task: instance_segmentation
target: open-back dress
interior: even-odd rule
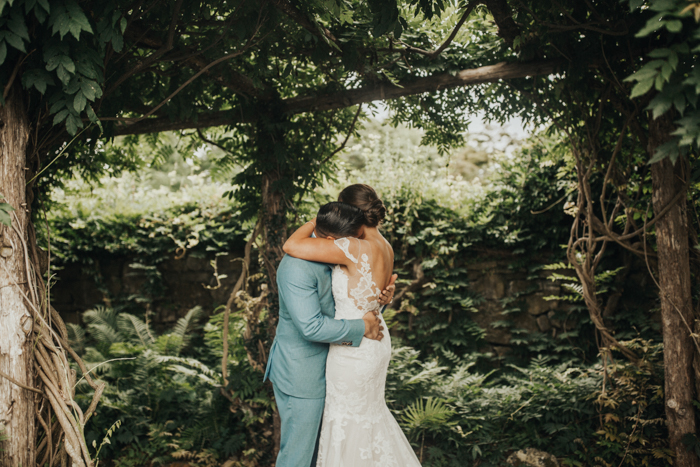
[[[359,347],[331,345],[326,364],[326,398],[320,436],[317,467],[421,467],[418,459],[400,427],[385,403],[385,383],[391,355],[391,341],[386,324],[383,319],[384,335],[382,341],[363,339]],[[335,319],[360,319],[369,311],[376,311],[380,307],[377,301],[380,291],[372,277],[372,255],[369,242],[354,238],[340,238],[334,242],[352,262],[348,267],[335,265],[332,275],[332,289],[336,307]]]

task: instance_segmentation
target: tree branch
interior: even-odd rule
[[[390,307],[397,310],[401,308],[401,302],[406,294],[420,290],[427,281],[427,279],[421,266],[421,262],[417,260],[413,262],[413,270],[414,280],[408,285],[398,292],[395,295]]]
[[[233,91],[234,93],[256,98],[260,97],[261,91],[254,85],[252,80],[246,76],[234,70],[226,70],[225,76],[221,71],[207,70],[206,74],[219,84],[224,87]],[[175,50],[172,52],[177,52],[177,56],[171,56],[163,57],[163,60],[180,61],[194,69],[195,71],[199,71],[208,66],[209,62],[202,53],[219,42],[224,33],[222,33],[216,41],[206,47],[195,51]],[[152,49],[161,49],[164,45],[162,41],[152,35],[142,28],[134,26],[124,34],[132,41]],[[230,26],[230,21],[222,22],[222,28],[227,31]]]
[[[168,96],[160,103],[158,105],[142,116],[133,121],[133,124],[145,119],[156,112],[159,109],[166,104],[180,92],[197,78],[206,72],[212,67],[220,63],[238,56],[245,52],[247,46],[242,49],[242,50],[225,55],[207,65],[201,69],[186,81]]]
[[[140,62],[132,69],[121,76],[104,94],[105,96],[109,94],[119,87],[122,83],[135,74],[148,67],[161,56],[172,49],[175,35],[175,31],[180,10],[182,6],[183,0],[178,0],[174,7],[166,43],[159,49]]]
[[[502,63],[461,71],[454,75],[444,73],[403,82],[398,86],[382,83],[369,85],[365,87],[324,95],[316,95],[291,98],[282,101],[287,115],[291,115],[314,111],[324,111],[345,108],[364,103],[432,92],[451,88],[554,73],[560,68],[563,62],[557,60],[522,63]],[[159,117],[125,125],[116,128],[115,135],[142,134],[173,130],[193,129],[255,122],[257,115],[244,115],[236,114],[236,109],[228,110],[199,115],[190,120],[174,121],[166,117]]]
[[[519,28],[513,19],[511,9],[506,0],[485,0],[484,3],[493,16],[497,26],[498,26],[498,35],[502,38],[512,47],[514,40],[520,33]]]
[[[29,391],[34,392],[38,394],[43,395],[43,392],[36,388],[31,387],[23,384],[8,375],[1,371],[0,372],[0,377],[1,377],[9,381],[19,387]]]
[[[338,147],[328,156],[321,162],[320,166],[322,166],[329,161],[338,153],[344,149],[350,137],[354,131],[355,126],[362,109],[362,104],[360,104],[355,114],[345,138],[341,145]]]
[[[481,1],[472,1],[466,8],[462,16],[448,37],[439,48],[433,51],[430,51],[419,48],[398,40],[396,42],[406,47],[403,51],[410,52],[414,52],[433,58],[439,55],[447,48],[454,39],[459,30],[475,8]],[[395,52],[403,50],[387,49],[376,49],[378,50]]]
[[[218,148],[225,152],[225,153],[229,154],[232,152],[228,150],[228,149],[221,145],[207,138],[206,137],[202,132],[200,128],[196,128],[196,132],[200,139],[206,143]]]
[[[466,8],[464,13],[454,28],[450,35],[440,47],[431,53],[431,57],[437,56],[445,50],[450,44],[454,39],[459,30],[478,4],[480,2],[472,0],[474,1],[470,2]]]
[[[328,29],[320,27],[309,20],[303,12],[286,0],[271,0],[271,2],[275,7],[313,35],[332,42],[340,48],[341,44],[338,40]]]

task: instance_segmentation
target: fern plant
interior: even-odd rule
[[[99,467],[100,453],[104,445],[111,444],[110,439],[116,430],[118,430],[121,425],[121,420],[117,420],[113,425],[109,427],[102,441],[98,447],[97,441],[93,439],[92,445],[96,452],[95,453],[94,457],[96,461],[95,463],[95,467]]]
[[[569,294],[548,296],[544,300],[561,300],[569,302],[583,302],[583,288],[578,278],[574,275],[568,275],[554,272],[549,275],[550,281],[560,281],[563,288],[569,292]],[[603,271],[595,275],[596,293],[600,295],[607,293],[611,283],[615,278],[625,267],[620,267],[615,269]],[[561,270],[566,270],[573,271],[573,267],[562,262],[545,265],[543,269],[552,271]]]
[[[119,466],[159,465],[177,460],[187,460],[190,465],[219,465],[232,456],[247,457],[242,454],[244,446],[251,456],[271,457],[269,436],[251,431],[250,427],[271,422],[272,402],[260,374],[249,366],[245,358],[233,359],[229,369],[230,387],[246,407],[256,407],[255,411],[240,410],[221,394],[223,379],[220,372],[221,342],[220,314],[212,316],[202,330],[199,324],[203,313],[200,307],[193,308],[170,329],[159,334],[152,329],[149,323],[132,314],[124,313],[105,307],[97,307],[85,313],[86,331],[82,334],[78,328],[70,331],[71,339],[83,349],[85,361],[93,374],[108,383],[100,408],[86,430],[87,441],[99,449],[101,456]],[[239,333],[233,333],[229,343],[233,355],[245,354]],[[78,399],[87,403],[90,389],[83,381],[77,385]],[[116,420],[122,425],[117,432],[114,427],[108,429],[108,437],[103,438],[106,420]],[[233,316],[231,320],[233,328],[241,328],[241,317]]]
[[[407,432],[415,438],[420,438],[421,442],[419,458],[422,463],[425,437],[426,432],[432,431],[437,434],[441,432],[445,427],[454,426],[457,422],[449,422],[454,414],[452,410],[446,406],[445,401],[435,398],[429,397],[425,399],[420,399],[409,406],[405,409],[402,420],[403,425]]]
[[[603,368],[601,363],[582,367],[571,362],[560,363],[551,355],[535,356],[527,366],[508,365],[507,371],[479,372],[472,356],[466,357],[454,368],[437,365],[434,359],[422,360],[418,351],[409,347],[397,347],[393,352],[386,385],[390,408],[397,416],[420,456],[423,466],[506,465],[506,459],[513,450],[532,448],[550,452],[568,466],[605,465],[601,459],[612,465],[667,465],[669,454],[663,416],[663,391],[660,344],[639,339],[624,343],[644,357],[646,363],[641,368],[621,361],[614,367]]]

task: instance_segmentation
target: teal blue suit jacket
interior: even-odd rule
[[[334,320],[335,308],[332,294],[331,267],[326,264],[307,261],[285,255],[277,269],[277,281],[279,297],[279,318],[275,339],[271,348],[264,379],[269,378],[277,389],[290,396],[301,398],[325,398],[325,369],[327,355],[330,343],[355,346],[359,346],[365,331],[365,325],[363,319],[351,320]]]

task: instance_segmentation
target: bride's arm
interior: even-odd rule
[[[311,236],[315,227],[315,219],[303,225],[294,232],[285,243],[283,247],[284,252],[296,258],[312,261],[336,264],[347,264],[351,262],[346,256],[341,249],[336,246],[332,238],[312,238]]]

